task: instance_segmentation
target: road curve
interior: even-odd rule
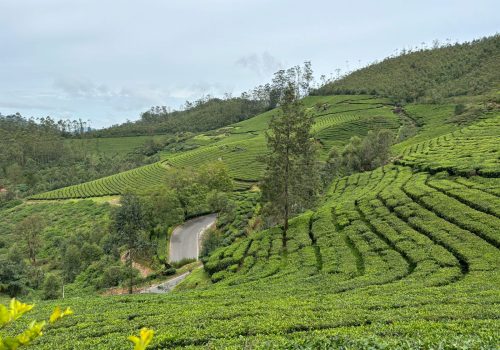
[[[210,214],[204,216],[198,217],[187,221],[183,224],[175,228],[170,238],[169,255],[169,262],[175,262],[184,259],[198,259],[202,234],[210,227],[215,224],[217,214]]]

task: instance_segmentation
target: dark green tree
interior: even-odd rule
[[[286,233],[288,229],[288,223],[290,216],[302,211],[313,203],[317,194],[319,176],[316,170],[315,143],[311,136],[312,116],[305,113],[299,98],[297,85],[289,80],[281,101],[281,109],[279,113],[273,116],[269,126],[269,130],[266,134],[269,153],[266,157],[266,171],[262,185],[262,198],[265,203],[265,214],[283,223],[283,245],[286,246]]]
[[[115,229],[119,240],[121,244],[125,245],[126,249],[126,263],[129,270],[129,284],[128,289],[130,295],[133,291],[134,277],[132,264],[135,256],[148,245],[148,241],[144,234],[144,231],[147,225],[142,204],[139,198],[135,195],[128,193],[123,195],[120,202],[121,206],[116,210],[115,217]]]
[[[21,240],[25,243],[26,251],[32,265],[36,265],[36,256],[41,246],[42,242],[40,237],[45,227],[44,219],[38,215],[33,215],[26,218],[22,221],[16,226],[16,232]]]
[[[55,299],[59,298],[62,294],[62,279],[60,276],[53,273],[49,273],[45,278],[42,288],[43,292],[43,299]]]

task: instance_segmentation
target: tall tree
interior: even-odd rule
[[[16,226],[16,231],[19,237],[24,241],[27,253],[32,265],[36,265],[36,256],[41,245],[41,241],[40,236],[45,226],[43,218],[38,215],[33,215],[26,218],[22,221]]]
[[[128,291],[130,295],[133,292],[134,276],[132,268],[133,259],[139,251],[147,245],[147,239],[144,234],[146,226],[145,216],[143,208],[139,198],[132,194],[124,194],[120,200],[121,205],[117,210],[115,214],[115,229],[120,242],[125,245],[127,250],[126,255],[126,263],[129,270],[129,282]]]
[[[281,111],[272,118],[269,126],[269,130],[266,134],[269,153],[266,158],[267,167],[262,185],[263,199],[266,203],[265,214],[283,222],[283,246],[286,246],[286,233],[288,229],[288,223],[290,216],[303,210],[313,203],[317,193],[319,176],[316,170],[315,143],[311,136],[312,116],[304,112],[303,106],[299,98],[299,90],[294,80],[289,80],[281,101]]]

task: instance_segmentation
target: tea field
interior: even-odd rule
[[[36,200],[82,198],[117,195],[130,188],[145,189],[156,186],[164,182],[169,167],[197,167],[205,163],[220,160],[224,161],[239,190],[246,190],[261,178],[264,168],[260,158],[266,151],[265,131],[272,116],[277,111],[273,110],[221,129],[198,135],[187,141],[194,149],[173,153],[165,153],[161,162],[156,163],[90,182],[35,195],[31,199]],[[384,128],[396,131],[400,125],[399,120],[386,100],[360,95],[362,96],[312,96],[304,99],[305,111],[314,115],[316,121],[313,130],[321,146],[321,153],[324,158],[333,145],[340,147],[347,143],[349,138],[355,135],[363,136],[370,130]]]
[[[499,153],[500,117],[492,115],[466,126],[445,125],[438,133],[430,127],[437,122],[430,114],[422,119],[421,132],[429,136],[425,141],[420,134],[395,146],[395,163],[374,170],[340,178],[333,182],[316,208],[294,218],[285,237],[279,227],[236,237],[234,244],[215,250],[204,266],[212,283],[193,290],[185,289],[165,295],[140,295],[103,298],[67,299],[62,304],[72,306],[76,314],[48,331],[36,344],[35,349],[121,349],[126,347],[126,336],[146,326],[157,331],[151,349],[276,349],[280,348],[409,349],[496,349],[500,343],[500,170]],[[235,177],[245,173],[249,181],[259,178],[259,168],[238,159],[238,151],[228,151],[240,144],[251,154],[259,154],[259,148],[250,149],[249,142],[262,136],[236,135],[228,132],[227,138],[242,137],[241,141],[226,142],[228,150],[220,149],[218,143],[164,160],[173,166],[184,166],[192,162],[197,164],[210,157],[226,157]],[[317,117],[316,133],[360,120],[362,116],[332,118],[322,126],[322,117]],[[46,313],[54,306],[54,302],[40,302],[33,316]],[[250,120],[237,126],[248,134]],[[240,170],[252,166],[253,174]],[[392,123],[389,112],[384,122]]]

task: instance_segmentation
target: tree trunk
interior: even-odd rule
[[[289,206],[289,151],[289,147],[288,144],[286,149],[285,172],[285,185],[284,202],[285,200],[284,207],[284,224],[282,238],[282,243],[283,247],[286,247],[286,236],[288,228]]]
[[[127,263],[129,271],[129,284],[128,293],[131,294],[133,293],[133,282],[132,263],[132,255],[130,249],[128,252],[128,256]]]

